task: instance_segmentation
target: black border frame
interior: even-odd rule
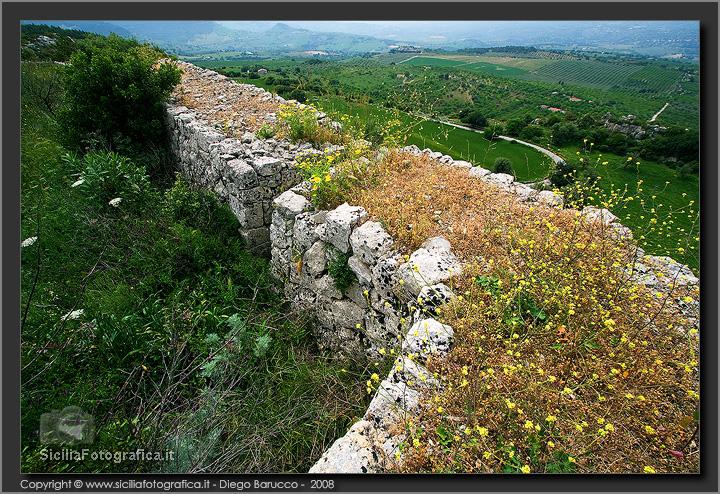
[[[315,475],[304,474],[246,475],[152,475],[157,480],[205,479],[296,480],[309,484],[309,479],[334,478],[337,491],[371,490],[414,491],[532,490],[537,491],[609,491],[632,490],[657,492],[680,491],[717,492],[718,436],[717,422],[718,386],[718,307],[713,302],[717,300],[718,202],[718,150],[716,137],[718,133],[718,5],[714,2],[638,2],[628,3],[576,2],[523,2],[369,3],[351,2],[321,3],[257,2],[89,3],[7,2],[2,5],[3,102],[2,125],[6,145],[2,147],[2,265],[5,269],[2,278],[2,395],[6,402],[2,409],[2,491],[20,491],[20,478],[36,480],[57,478],[95,480],[108,479],[109,475],[91,474],[79,475],[20,474],[19,392],[20,388],[19,363],[20,334],[19,329],[20,239],[20,166],[19,44],[20,20],[109,20],[116,19],[173,20],[535,20],[699,20],[701,49],[701,164],[701,244],[702,262],[701,291],[703,303],[701,307],[701,406],[702,410],[701,475],[575,475],[509,476],[460,474],[452,475]],[[113,474],[111,479],[144,479],[147,475]]]

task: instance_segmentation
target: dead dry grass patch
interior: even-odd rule
[[[467,177],[466,171],[441,166],[427,158],[392,152],[376,171],[372,179],[357,191],[357,201],[374,217],[381,220],[403,249],[411,252],[430,236],[443,235],[468,266],[452,288],[460,296],[439,311],[438,318],[456,329],[457,345],[446,359],[430,362],[430,368],[445,383],[445,391],[424,397],[425,409],[417,419],[403,425],[409,433],[403,471],[514,472],[696,472],[699,467],[697,436],[699,394],[697,331],[677,307],[677,298],[697,298],[697,290],[675,288],[668,293],[653,292],[629,279],[637,248],[632,241],[620,241],[607,227],[586,223],[576,211],[555,209],[522,203],[491,185]]]

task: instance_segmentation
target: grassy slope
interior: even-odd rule
[[[44,113],[25,106],[22,123],[22,239],[38,235],[38,242],[22,249],[22,309],[28,304],[38,266],[39,274],[22,334],[22,470],[26,472],[78,472],[187,471],[193,458],[200,466],[222,456],[212,469],[225,472],[306,471],[330,444],[362,413],[367,403],[362,367],[334,362],[315,348],[309,324],[287,316],[282,301],[272,290],[267,261],[244,252],[236,233],[235,218],[226,206],[219,207],[205,195],[188,191],[180,182],[171,192],[158,190],[140,211],[130,209],[126,200],[118,209],[94,201],[79,187],[70,187],[82,170],[75,162],[61,159],[67,150],[58,142],[63,129]],[[95,417],[96,435],[91,449],[125,450],[166,448],[165,439],[177,431],[181,442],[173,446],[179,458],[176,463],[159,465],[136,462],[89,461],[75,462],[43,460],[37,434],[41,413],[76,405]],[[259,334],[269,334],[272,343],[260,358],[243,346],[216,365],[214,373],[205,367],[218,343],[232,336],[227,317],[238,314],[250,342]],[[77,319],[63,321],[63,315],[80,308],[85,312]],[[167,371],[176,364],[190,372]],[[211,446],[208,458],[202,459],[202,448]]]

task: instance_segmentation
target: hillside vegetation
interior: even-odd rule
[[[328,62],[315,58],[200,62],[241,81],[256,84],[290,98],[312,102],[341,120],[345,116],[368,130],[364,138],[371,140],[380,122],[393,121],[402,128],[407,143],[428,147],[488,168],[500,157],[510,159],[514,175],[520,180],[533,181],[570,174],[594,182],[605,193],[628,186],[630,192],[647,191],[647,200],[625,203],[622,209],[612,209],[629,227],[644,231],[637,236],[648,253],[669,255],[697,269],[699,265],[699,181],[698,90],[697,67],[689,63],[640,59],[590,60],[569,54],[558,61],[549,54],[501,52],[492,54],[430,55],[395,54]],[[590,76],[606,74],[605,65],[626,77],[623,87],[599,87],[591,81],[538,81],[533,72],[561,63],[571,63]],[[526,140],[557,153],[570,165],[561,173],[556,173],[551,160],[530,148],[492,138],[499,134]],[[665,131],[638,139],[617,130],[650,125],[644,122],[670,101],[656,123],[669,126]],[[492,60],[497,67],[516,68],[526,74],[521,77],[505,71],[479,74],[471,68],[478,64],[488,65]],[[482,134],[427,119],[431,118],[473,126],[469,115],[480,114]],[[653,209],[664,209],[664,227],[648,231],[644,226]],[[664,75],[673,74],[674,85],[657,86]],[[567,180],[556,180],[555,186],[567,186]],[[265,76],[256,73],[261,67],[269,70]],[[563,109],[557,113],[542,106]],[[636,117],[622,119],[628,113]]]
[[[171,171],[162,133],[162,102],[178,79],[173,66],[152,69],[159,53],[146,46],[114,38],[94,37],[89,43],[79,41],[67,67],[48,60],[39,73],[37,63],[23,62],[23,87],[43,87],[44,100],[24,90],[22,113],[22,375],[21,390],[22,472],[304,472],[364,409],[364,368],[334,361],[317,350],[307,318],[289,311],[273,287],[267,260],[246,253],[237,232],[235,216],[208,193],[195,189]],[[46,457],[47,450],[59,448],[37,434],[42,414],[76,405],[94,417],[95,437],[90,451],[174,450],[173,461],[53,460]],[[92,128],[104,129],[108,132],[88,132]]]

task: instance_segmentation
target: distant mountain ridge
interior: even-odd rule
[[[28,21],[35,23],[52,25],[106,35],[113,32],[119,35],[153,43],[170,52],[180,55],[194,55],[213,52],[248,51],[262,55],[273,55],[307,51],[321,51],[338,54],[356,54],[387,51],[394,44],[412,44],[423,48],[453,50],[496,46],[519,45],[550,49],[608,51],[663,56],[679,53],[692,57],[699,55],[699,24],[693,21],[490,21],[408,21],[390,22],[322,21]]]
[[[112,32],[124,37],[130,37],[153,43],[170,52],[181,55],[189,55],[221,51],[249,51],[262,54],[272,54],[315,50],[333,53],[342,53],[351,54],[386,51],[393,42],[369,36],[341,33],[316,32],[282,23],[273,23],[262,30],[243,30],[231,29],[213,21],[38,21],[29,23],[47,24],[106,35]]]

